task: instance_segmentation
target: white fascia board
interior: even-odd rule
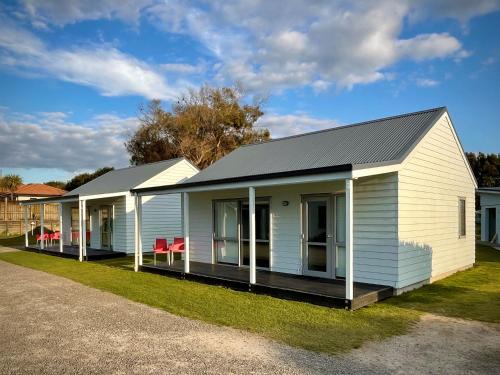
[[[72,196],[74,197],[61,197],[60,199],[54,200],[46,201],[43,199],[36,200],[20,201],[19,204],[21,206],[28,206],[42,204],[54,204],[72,202],[78,202],[78,199],[79,200],[77,196]]]
[[[355,178],[353,179],[364,177],[376,175],[388,173],[397,172],[402,169],[401,168],[401,164],[390,164],[392,165],[374,166],[375,167],[359,168],[353,169],[352,174],[352,178]]]
[[[129,191],[123,191],[125,192],[120,192],[104,194],[89,195],[85,196],[80,196],[79,198],[80,202],[82,200],[90,200],[99,199],[110,198],[114,197],[125,196],[129,194]]]
[[[449,124],[452,131],[452,133],[457,144],[461,152],[462,157],[465,164],[476,189],[478,188],[477,182],[474,174],[466,156],[465,152],[459,139],[454,126],[448,113],[446,111],[444,115]]]
[[[352,178],[352,171],[342,172],[312,175],[287,177],[261,180],[227,183],[179,188],[177,189],[173,188],[168,190],[158,190],[136,193],[139,195],[144,196],[168,194],[171,194],[183,192],[201,192],[236,189],[247,189],[250,187],[266,187],[298,184],[318,182],[326,182],[330,181],[343,180],[348,178]]]

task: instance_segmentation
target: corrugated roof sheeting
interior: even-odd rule
[[[132,167],[114,170],[107,173],[67,193],[67,195],[77,195],[84,196],[104,194],[109,194],[123,192],[127,192],[132,189],[174,165],[184,158],[177,158],[169,160]]]
[[[388,163],[397,161],[405,155],[436,120],[443,114],[446,109],[442,107],[424,111],[387,118],[300,135],[270,141],[241,147],[186,181],[186,183],[193,183],[239,177],[306,170],[352,164],[352,166],[375,163]]]

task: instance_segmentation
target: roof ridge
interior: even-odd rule
[[[255,145],[268,143],[290,139],[297,138],[310,135],[322,133],[356,126],[365,125],[369,123],[374,123],[393,119],[406,117],[426,113],[447,110],[447,106],[442,106],[424,110],[396,115],[388,116],[381,118],[360,122],[345,125],[341,126],[318,130],[289,136],[274,139],[270,139],[266,141],[258,142],[246,144],[239,147],[246,147]]]
[[[154,162],[137,165],[134,165],[126,167],[115,169],[109,172],[120,171],[141,167],[157,164],[167,162],[171,162],[177,160],[185,159],[184,155],[180,157],[170,159],[162,160]]]

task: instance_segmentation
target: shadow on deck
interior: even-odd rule
[[[215,285],[225,286],[236,290],[249,291],[256,293],[269,295],[280,298],[305,302],[331,307],[340,307],[354,310],[389,297],[393,295],[393,288],[387,286],[362,283],[354,283],[354,299],[351,301],[345,298],[345,281],[329,279],[258,270],[256,274],[256,284],[249,284],[249,269],[245,267],[195,262],[190,262],[190,273],[184,273],[184,261],[176,260],[173,264],[159,263],[155,266],[151,263],[144,264],[140,267],[141,271],[165,275]]]
[[[49,245],[42,249],[38,246],[29,246],[24,250],[32,251],[49,255],[57,256],[65,258],[78,259],[79,257],[79,246],[63,245],[63,252],[60,252],[59,244],[54,246]],[[85,260],[91,261],[107,259],[122,257],[128,255],[123,252],[106,250],[90,248],[87,248],[87,255]]]

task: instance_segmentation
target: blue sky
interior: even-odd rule
[[[123,144],[137,126],[138,107],[153,98],[161,98],[166,108],[182,93],[206,83],[214,85],[240,84],[247,94],[247,100],[265,97],[264,114],[257,125],[270,128],[272,136],[277,137],[434,107],[446,105],[465,149],[469,151],[500,152],[500,107],[497,102],[500,83],[500,0],[342,1],[322,1],[290,0],[284,6],[272,1],[236,0],[231,2],[213,1],[104,0],[99,1],[22,0],[0,4],[0,167],[3,173],[20,173],[27,183],[69,179],[74,174],[106,166],[124,167],[129,163]]]

